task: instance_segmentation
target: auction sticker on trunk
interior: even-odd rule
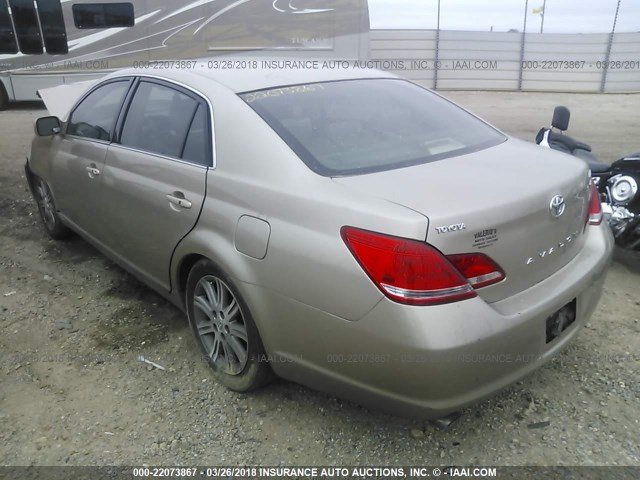
[[[497,229],[493,228],[479,231],[474,234],[474,241],[472,246],[475,248],[482,249],[489,247],[498,241]]]

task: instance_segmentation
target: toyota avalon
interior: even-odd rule
[[[51,115],[39,119],[25,171],[47,233],[56,240],[75,232],[185,312],[196,342],[218,381],[234,391],[250,391],[275,375],[394,413],[426,418],[443,416],[503,388],[542,365],[574,338],[596,308],[613,247],[586,164],[575,158],[514,139],[429,90],[386,72],[366,70],[320,71],[215,71],[202,68],[190,70],[118,71],[95,83],[57,87],[40,91]]]

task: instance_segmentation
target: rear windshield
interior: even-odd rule
[[[244,93],[240,95],[282,138],[311,169],[324,176],[341,176],[362,174],[422,164],[480,150],[502,143],[507,138],[496,130],[450,102],[410,82],[398,79],[363,79],[299,85]]]

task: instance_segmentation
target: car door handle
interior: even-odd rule
[[[86,169],[90,177],[92,178],[100,175],[100,173],[101,173],[99,169],[93,166],[87,166]]]
[[[176,194],[167,194],[166,197],[168,201],[172,204],[180,207],[185,209],[189,209],[192,208],[192,203],[188,200],[183,197],[177,196],[174,195]]]

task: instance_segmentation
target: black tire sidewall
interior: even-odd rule
[[[1,81],[0,84],[0,111],[6,110],[9,106],[9,98],[3,83]]]
[[[222,384],[233,391],[244,392],[260,387],[270,379],[271,372],[260,336],[248,306],[242,296],[229,276],[209,260],[203,259],[196,263],[189,274],[187,282],[185,299],[187,316],[191,330],[201,353],[201,357],[209,366],[215,378]],[[237,301],[244,320],[248,336],[248,360],[242,372],[235,376],[220,372],[208,356],[203,343],[199,335],[194,320],[194,305],[193,301],[196,285],[203,277],[208,275],[217,277],[227,285],[235,297]]]

